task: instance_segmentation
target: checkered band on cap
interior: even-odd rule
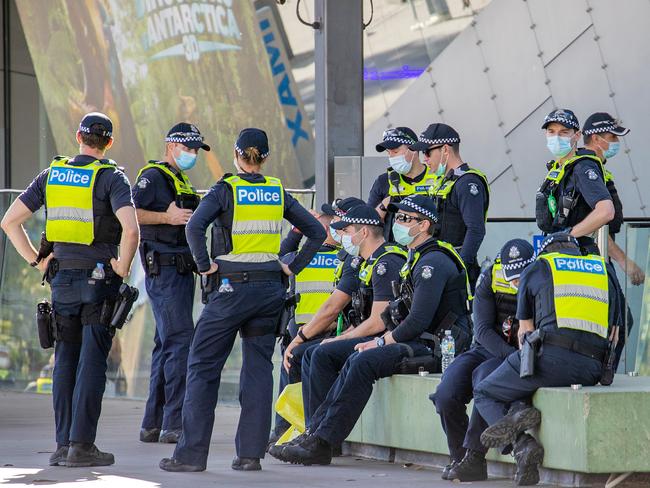
[[[456,137],[451,138],[429,139],[422,136],[420,136],[418,140],[419,142],[423,142],[428,144],[430,145],[447,144],[451,144],[460,143],[460,139]]]
[[[364,218],[350,217],[344,214],[341,219],[344,222],[350,224],[373,225],[379,226],[382,225],[381,220],[372,218]]]
[[[234,147],[235,149],[240,156],[245,157],[245,153],[243,149],[241,149],[235,142]],[[270,153],[270,151],[265,152],[267,153],[261,153],[260,156],[262,158],[267,158]]]
[[[601,127],[595,127],[584,131],[583,134],[588,135],[600,133],[614,132],[618,130],[619,129],[618,125],[616,125],[615,121],[612,121],[608,123],[608,124]]]
[[[581,129],[580,128],[577,121],[560,115],[545,116],[545,124],[553,122],[557,122],[567,127],[571,127],[577,130]]]
[[[437,223],[438,219],[436,215],[432,212],[422,207],[411,200],[411,199],[407,198],[400,203],[408,207],[432,220],[432,221]]]
[[[415,141],[405,138],[391,136],[383,139],[383,142],[391,141],[393,142],[397,142],[401,144],[410,145],[414,143]]]
[[[113,132],[108,130],[100,131],[97,129],[93,130],[92,131],[90,127],[88,127],[81,125],[79,127],[79,131],[84,133],[91,134],[95,134],[104,137],[111,137]]]
[[[339,217],[343,217],[346,213],[347,212],[343,210],[338,207],[338,203],[342,200],[339,197],[332,202],[331,206],[335,214]]]
[[[531,258],[517,262],[514,263],[502,264],[502,269],[506,271],[511,271],[521,269],[534,262],[535,260],[535,256],[531,257]]]
[[[177,132],[168,135],[165,139],[166,142],[182,143],[189,142],[203,142],[204,138],[203,136],[194,132]]]

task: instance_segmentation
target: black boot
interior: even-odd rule
[[[161,430],[157,428],[147,429],[142,428],[140,431],[140,441],[147,443],[154,443],[159,441],[160,434]]]
[[[275,445],[280,438],[281,434],[275,431],[272,431],[271,435],[270,435],[266,450],[267,454],[271,448]]]
[[[537,426],[541,421],[541,412],[532,406],[518,411],[511,411],[501,420],[487,428],[481,435],[480,439],[482,444],[486,447],[490,448],[502,447],[515,442],[519,435],[527,430]]]
[[[182,463],[173,458],[163,458],[159,464],[160,469],[170,472],[196,472],[205,471],[205,467],[201,466],[191,465]]]
[[[259,458],[241,458],[237,456],[233,460],[231,466],[232,470],[247,471],[257,471],[262,470]]]
[[[448,480],[464,482],[481,481],[488,479],[487,470],[487,465],[484,453],[468,449],[463,459],[452,468],[448,475]]]
[[[79,467],[102,466],[106,466],[114,464],[115,460],[113,454],[102,452],[92,443],[80,443],[72,442],[69,449],[66,464],[67,467]]]
[[[544,456],[544,449],[530,434],[522,434],[515,443],[513,449],[513,456],[515,457],[517,468],[515,475],[515,486],[523,486],[536,485],[539,481],[539,465],[542,464]]]
[[[459,462],[458,460],[451,458],[450,463],[444,467],[441,475],[441,479],[445,480],[449,480],[449,474],[451,471]]]
[[[282,452],[282,457],[288,462],[295,464],[303,464],[307,466],[314,464],[321,465],[330,465],[332,457],[332,448],[328,442],[315,435],[309,435],[302,443],[295,445],[289,445],[284,448]]]
[[[49,466],[65,466],[66,464],[69,448],[70,447],[66,445],[61,445],[63,446],[58,446],[56,451],[50,456],[49,461]]]
[[[160,431],[159,442],[162,443],[170,443],[174,444],[178,443],[182,431],[179,429],[174,430],[164,430]]]
[[[306,431],[299,435],[290,441],[284,444],[279,445],[275,444],[268,449],[268,453],[273,457],[281,461],[286,462],[290,462],[283,456],[283,452],[286,447],[300,444],[306,440],[310,432]]]

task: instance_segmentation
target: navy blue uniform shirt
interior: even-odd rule
[[[380,258],[381,255],[386,252],[385,246],[390,244],[385,243],[375,250],[367,261],[367,265],[369,266],[376,262],[373,272],[370,284],[373,291],[373,302],[388,301],[392,300],[394,297],[392,290],[392,281],[399,282],[399,273],[406,259],[400,255],[391,253]],[[359,269],[363,266],[359,263]],[[390,245],[396,245],[391,243]]]
[[[409,314],[392,332],[393,339],[397,342],[407,342],[415,340],[423,333],[429,330],[443,294],[447,281],[457,276],[459,272],[457,266],[448,255],[441,251],[430,251],[421,256],[412,271],[413,291],[412,304]],[[423,266],[428,266],[432,269],[423,274]],[[430,241],[426,241],[415,249],[420,249]]]
[[[495,294],[492,289],[492,266],[484,271],[478,279],[473,302],[474,334],[475,340],[482,346],[492,355],[498,358],[505,358],[517,349],[505,342],[503,334],[499,333],[502,324],[497,323],[497,311]]]
[[[388,178],[388,172],[386,171],[378,176],[370,190],[367,203],[369,206],[376,207],[389,195],[390,184]],[[413,178],[401,175],[401,178],[407,183],[411,184],[423,178],[427,170],[426,164],[424,170],[418,175]]]
[[[121,170],[101,170],[96,178],[93,190],[93,199],[110,202],[111,208],[114,214],[122,207],[133,205],[129,180]],[[118,246],[105,243],[98,243],[90,245],[62,243],[54,243],[54,255],[58,260],[69,259],[84,259],[102,261],[108,261],[112,258],[117,258],[118,252]],[[46,184],[49,172],[49,167],[41,172],[19,196],[19,198],[31,212],[35,212],[45,205]],[[81,166],[94,162],[96,158],[85,155],[77,155],[70,161],[72,165]]]
[[[206,232],[209,226],[219,217],[228,228],[232,227],[233,209],[234,211],[232,188],[221,179],[207,193],[190,219],[186,227],[186,237],[199,271],[203,272],[208,270],[211,262],[206,245]],[[289,266],[290,270],[295,274],[299,273],[310,261],[317,252],[326,237],[326,232],[321,223],[315,218],[290,195],[285,190],[284,195],[284,218],[300,229],[307,239],[303,246]],[[281,271],[279,261],[271,261],[264,263],[242,263],[219,260],[220,271],[226,273],[231,272],[256,270],[263,271]],[[265,181],[264,175],[240,173],[241,178],[252,183]]]
[[[168,178],[162,171],[154,168],[149,168],[142,172],[138,178],[132,189],[133,199],[136,209],[141,209],[156,212],[166,212],[170,204],[176,200],[176,195],[175,190]],[[156,242],[155,244],[156,250],[174,252],[186,252],[190,250],[187,246],[177,246]],[[175,169],[169,166],[169,169],[173,172],[178,173]]]
[[[341,250],[338,255],[339,260],[343,259],[343,266],[339,282],[336,287],[336,289],[350,296],[359,290],[360,285],[359,276],[359,267],[363,262],[362,258],[356,258],[343,250]],[[356,259],[355,266],[352,265],[355,260]]]

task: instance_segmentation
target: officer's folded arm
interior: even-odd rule
[[[285,192],[285,209],[284,218],[300,230],[306,238],[306,241],[299,251],[294,259],[286,268],[283,265],[283,272],[288,273],[296,274],[303,270],[316,254],[327,237],[327,234],[323,226],[314,216],[295,200],[292,196]]]
[[[218,189],[223,193],[224,187],[219,182],[202,198],[201,202],[187,223],[185,230],[187,240],[194,260],[200,273],[204,273],[212,271],[212,262],[209,256],[206,244],[206,232],[211,223],[224,212],[222,203],[217,196]]]

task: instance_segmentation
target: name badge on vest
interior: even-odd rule
[[[58,167],[54,167],[49,170],[48,184],[53,185],[84,187],[89,187],[92,180],[93,170],[88,169],[67,167],[66,168]]]
[[[266,187],[258,186],[251,186],[249,187],[238,187],[236,192],[237,200],[237,204],[242,205],[281,205],[282,201],[281,188],[278,186],[270,186]]]

